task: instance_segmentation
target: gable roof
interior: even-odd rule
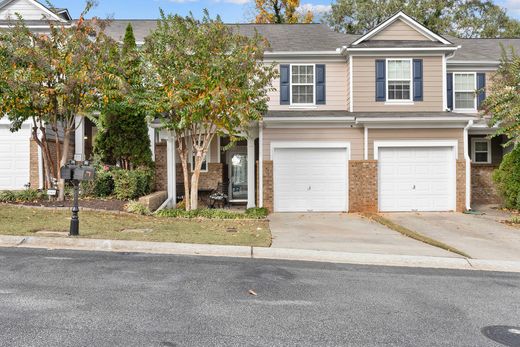
[[[401,11],[399,11],[394,15],[389,18],[353,42],[352,42],[350,46],[356,46],[363,42],[368,40],[384,30],[386,28],[396,21],[401,20],[423,35],[431,41],[437,41],[443,44],[448,45],[453,44],[449,40],[435,33]]]
[[[510,47],[513,47],[516,51],[520,53],[520,38],[475,38],[465,39],[450,37],[451,42],[452,41],[460,47],[452,58],[448,60],[448,64],[455,61],[463,61],[468,62],[475,61],[499,62],[501,58],[502,50],[501,46],[503,46],[508,52]]]
[[[48,16],[48,19],[54,20],[60,22],[65,22],[68,20],[63,16],[59,14],[62,13],[64,9],[63,9],[59,12],[58,13],[51,9],[45,6],[38,1],[36,0],[23,0],[26,2],[32,5],[42,12],[42,14]],[[4,0],[0,1],[0,10],[1,10],[15,2],[21,0]],[[65,9],[67,12],[67,15],[70,17],[67,10]],[[23,13],[19,13],[22,15],[23,17]]]
[[[324,52],[335,51],[358,37],[358,35],[349,35],[332,31],[329,27],[324,24],[226,24],[238,31],[241,35],[252,36],[256,32],[269,41],[270,45],[268,51],[275,52]],[[111,20],[104,32],[117,41],[122,41],[127,25],[132,24],[136,41],[140,43],[144,42],[145,37],[149,35],[151,31],[157,27],[157,20]]]

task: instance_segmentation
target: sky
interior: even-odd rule
[[[223,21],[229,23],[250,22],[254,12],[254,0],[98,0],[98,6],[89,13],[94,16],[98,16],[103,18],[108,16],[117,19],[156,19],[159,15],[159,8],[162,8],[165,12],[186,15],[191,11],[196,17],[200,17],[204,8],[208,9],[212,17],[220,15]],[[50,0],[57,7],[68,8],[73,18],[77,18],[84,7],[84,0]],[[309,1],[301,0],[301,7],[312,10],[318,14],[330,10],[330,6],[331,0],[311,0]],[[498,0],[496,3],[506,8],[510,16],[520,19],[520,0]]]

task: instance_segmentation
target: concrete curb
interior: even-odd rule
[[[176,243],[89,239],[61,237],[7,236],[0,236],[0,247],[12,247],[51,249],[120,252],[152,253],[159,254],[231,257],[262,259],[272,259],[302,261],[388,266],[452,269],[509,272],[520,272],[520,262],[511,261],[485,260],[450,257],[438,257],[355,253],[309,250],[259,247]]]

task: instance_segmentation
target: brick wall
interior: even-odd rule
[[[498,166],[492,165],[477,165],[473,164],[471,167],[471,194],[472,204],[500,204],[502,200],[496,188],[492,178],[492,174],[494,170],[498,168]]]
[[[163,190],[167,190],[167,152],[166,143],[157,143],[155,149],[155,167],[156,171],[155,182],[155,187],[157,191]],[[221,163],[208,163],[208,172],[201,172],[199,180],[199,189],[204,190],[209,190],[216,189],[219,183],[223,182],[224,165]],[[176,168],[176,183],[182,185],[184,181],[182,167],[181,163],[177,163]]]
[[[39,175],[38,152],[38,144],[32,138],[30,141],[30,179],[31,187],[36,189],[39,188]],[[50,154],[56,165],[57,158],[56,157],[56,143],[52,140],[48,140],[47,142]],[[75,148],[73,141],[69,142],[69,148],[68,155],[67,159],[70,160],[74,158]],[[44,176],[43,177],[45,183],[45,172],[43,172]],[[60,141],[61,145],[64,142]]]
[[[274,206],[274,197],[273,174],[273,161],[268,161],[264,160],[263,163],[263,207],[267,208],[271,212],[273,212]]]
[[[456,212],[463,212],[466,208],[466,160],[458,160],[456,164]]]
[[[378,165],[377,160],[349,160],[349,212],[378,212]]]

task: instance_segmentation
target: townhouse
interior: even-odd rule
[[[224,189],[232,202],[266,207],[275,212],[329,211],[333,212],[382,211],[462,211],[471,208],[472,204],[500,202],[490,177],[492,170],[498,166],[505,152],[502,138],[487,139],[493,131],[479,109],[493,81],[493,75],[499,65],[501,45],[519,47],[520,39],[460,39],[436,34],[400,11],[363,36],[332,32],[323,24],[258,25],[254,24],[233,25],[241,34],[250,35],[257,31],[270,42],[271,47],[265,54],[265,62],[276,64],[280,77],[273,81],[274,91],[270,92],[269,111],[231,150],[227,146],[229,139],[225,136],[214,139],[205,161],[200,185],[202,190]],[[172,135],[151,123],[150,130],[157,171],[157,190],[167,190],[171,205],[182,188],[182,177]],[[131,22],[139,45],[156,25],[154,20],[114,20],[106,30],[115,40],[122,40],[126,25]],[[78,160],[88,157],[95,131],[94,125],[84,122],[75,134],[75,155]],[[23,169],[37,173],[38,153],[30,150],[30,142],[26,135],[18,135],[31,164]],[[0,153],[11,151],[7,134],[0,123]],[[0,4],[0,15],[9,6],[22,3],[33,4],[35,0],[11,0]],[[5,172],[0,167],[0,181]],[[11,166],[21,162],[13,159]],[[32,181],[35,174],[27,175]]]

